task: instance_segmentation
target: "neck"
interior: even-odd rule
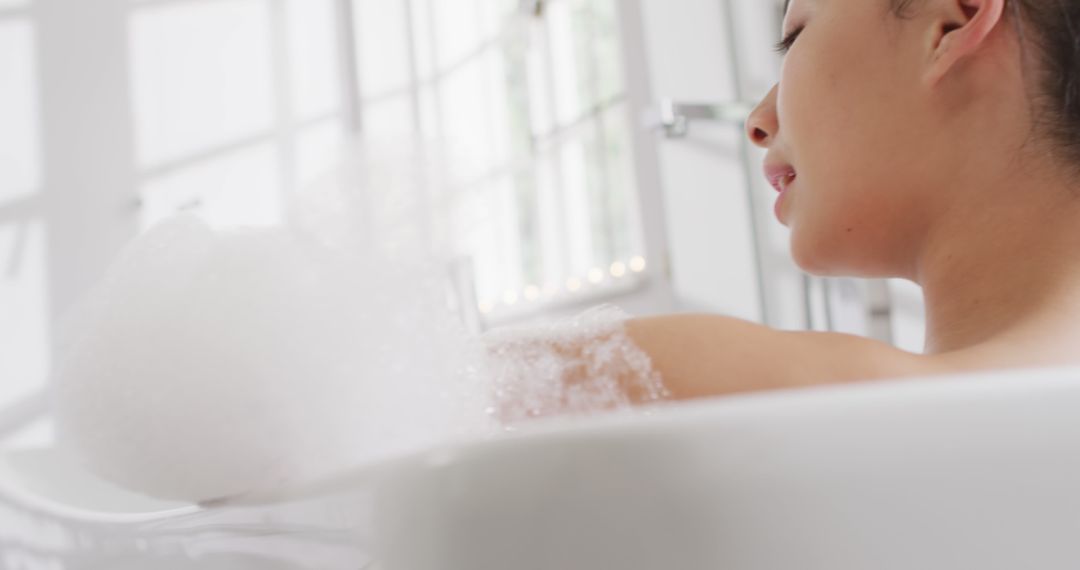
[[[950,214],[948,226],[935,228],[924,244],[916,269],[916,280],[923,288],[926,305],[926,354],[944,354],[980,347],[1029,345],[1030,350],[1048,351],[1055,340],[1080,334],[1080,190],[1068,188],[1064,178],[1037,177],[1027,175],[982,182],[966,203]]]

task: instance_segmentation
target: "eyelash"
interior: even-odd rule
[[[776,52],[785,56],[794,44],[796,40],[805,27],[798,27],[776,44],[775,47]]]

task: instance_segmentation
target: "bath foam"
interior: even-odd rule
[[[625,313],[607,306],[567,320],[476,335],[464,330],[459,316],[448,310],[445,263],[431,244],[450,244],[425,209],[429,196],[440,181],[437,152],[418,159],[412,146],[388,151],[383,145],[350,148],[349,158],[290,203],[288,226],[254,229],[213,230],[192,214],[160,223],[129,246],[90,299],[78,326],[68,333],[54,377],[57,436],[92,472],[124,488],[159,498],[200,503],[299,487],[355,466],[457,440],[495,437],[529,419],[562,414],[592,414],[665,398],[666,393],[648,358],[624,333]]]
[[[492,429],[487,388],[477,372],[482,347],[446,308],[446,293],[435,267],[421,263],[410,265],[354,248],[336,249],[287,227],[216,232],[191,215],[165,221],[134,242],[111,270],[89,304],[79,331],[59,364],[54,381],[58,439],[101,477],[131,490],[166,499],[201,502],[313,480],[341,470],[450,439],[487,434]]]
[[[650,358],[626,333],[625,322],[629,315],[616,307],[606,305],[591,309],[573,318],[536,325],[503,329],[483,335],[488,355],[485,372],[493,383],[493,412],[501,423],[512,427],[528,420],[559,415],[584,415],[622,409],[661,401],[670,396],[659,373],[654,369]]]

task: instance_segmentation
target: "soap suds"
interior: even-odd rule
[[[474,368],[480,349],[446,308],[440,277],[422,265],[410,266],[353,250],[335,250],[307,240],[285,227],[216,232],[194,217],[181,217],[160,225],[136,241],[115,266],[84,317],[84,333],[69,349],[55,379],[59,439],[74,448],[95,472],[130,489],[163,498],[201,501],[313,478],[457,435],[468,436],[488,430],[487,397]]]
[[[625,313],[605,306],[573,319],[479,334],[466,330],[452,306],[446,259],[431,246],[441,240],[423,212],[435,176],[415,165],[435,162],[401,152],[393,161],[344,166],[290,208],[290,222],[280,227],[213,229],[191,214],[167,220],[132,242],[91,297],[61,356],[54,382],[58,439],[98,475],[130,490],[165,499],[200,502],[313,481],[358,466],[445,443],[495,437],[531,418],[596,413],[664,399],[667,395],[647,356],[625,335]]]
[[[669,396],[658,373],[654,370],[649,356],[628,338],[624,324],[629,315],[616,307],[600,306],[573,318],[537,325],[505,329],[484,335],[489,355],[487,372],[494,386],[494,409],[500,422],[511,426],[527,419],[561,415],[580,415],[660,401]]]

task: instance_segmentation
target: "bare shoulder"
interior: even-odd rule
[[[882,342],[853,335],[834,333],[781,331],[740,319],[713,315],[673,315],[632,320],[627,327],[629,335],[652,359],[674,397],[682,399],[751,391],[799,387],[931,374],[937,371],[937,366],[924,356],[902,351]]]

